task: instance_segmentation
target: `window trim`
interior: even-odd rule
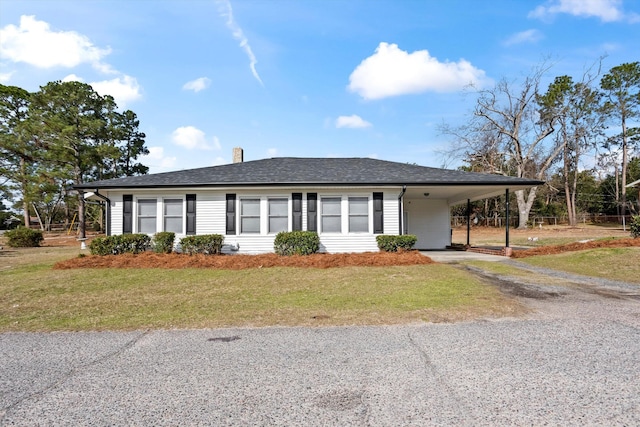
[[[158,199],[153,197],[141,197],[136,199],[136,229],[137,233],[152,234],[156,233],[158,228]],[[155,230],[152,232],[145,232],[141,231],[141,225],[140,220],[143,218],[155,218]],[[154,207],[155,207],[155,211],[154,215],[141,215],[140,210],[140,205],[148,201],[153,201]]]
[[[348,233],[353,234],[370,234],[370,199],[368,196],[348,195],[347,198],[347,219]],[[359,199],[362,203],[362,201],[366,202],[366,214],[356,214],[352,213],[351,204],[352,199]],[[353,231],[351,224],[351,219],[356,217],[361,218],[366,218],[366,230],[359,231]]]
[[[163,231],[170,231],[172,230],[167,230],[167,218],[180,218],[180,231],[172,231],[173,232],[178,235],[184,234],[185,226],[185,198],[173,197],[169,196],[162,199],[162,209]],[[180,215],[167,215],[166,210],[167,205],[167,201],[180,202]]]
[[[321,195],[323,196],[319,196],[320,201],[318,210],[319,224],[320,233],[325,234],[343,234],[343,196]],[[339,214],[324,214],[324,207],[326,199],[331,199],[339,201]],[[339,217],[339,231],[325,231],[324,226],[324,217]]]
[[[262,234],[262,198],[255,196],[248,196],[239,198],[239,210],[238,215],[239,227],[239,234],[252,235],[258,235]],[[247,201],[258,201],[258,215],[243,215],[243,204]],[[243,230],[243,218],[258,218],[258,230],[248,232]]]
[[[266,206],[267,210],[266,214],[267,226],[267,234],[276,234],[282,231],[286,232],[289,231],[289,212],[290,206],[289,201],[290,199],[286,196],[276,196],[272,197],[267,197],[266,202]],[[284,201],[286,204],[285,212],[284,215],[271,215],[271,201]],[[284,230],[272,231],[271,228],[271,218],[286,218],[286,225]]]

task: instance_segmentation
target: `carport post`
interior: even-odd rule
[[[506,236],[505,241],[506,239],[505,246],[507,248],[509,248],[509,190],[507,187],[506,192],[506,211],[505,215],[506,225]]]
[[[467,222],[467,238],[466,245],[470,247],[470,220],[471,208],[470,199],[468,199],[467,202],[466,220]]]

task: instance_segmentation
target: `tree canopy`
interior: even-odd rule
[[[72,186],[94,180],[144,174],[148,173],[148,168],[135,160],[148,153],[145,143],[145,134],[139,130],[139,121],[135,113],[129,109],[120,113],[112,96],[101,96],[89,85],[84,83],[55,81],[41,87],[39,91],[32,93],[18,87],[0,85],[0,175],[5,197],[14,202],[23,210],[27,225],[31,212],[40,208],[50,219],[63,201],[67,206],[75,204],[78,211],[79,236],[85,238],[85,205],[83,195],[77,192],[72,199],[69,191]]]
[[[476,171],[545,180],[549,183],[539,196],[539,188],[516,192],[520,227],[526,227],[532,209],[548,210],[554,193],[564,192],[563,209],[572,225],[576,224],[578,210],[597,206],[617,206],[618,212],[624,215],[625,208],[637,211],[633,203],[628,203],[628,193],[636,198],[637,189],[628,189],[630,159],[640,144],[640,128],[629,126],[640,118],[640,62],[634,62],[614,67],[602,76],[597,62],[578,79],[565,75],[553,78],[544,92],[541,87],[541,81],[549,79],[551,67],[544,63],[534,68],[530,74],[519,80],[502,79],[493,88],[477,90],[474,111],[468,122],[458,127],[443,125],[440,132],[452,136],[458,151],[464,153],[464,160]],[[597,191],[607,191],[616,201],[609,203],[604,194],[599,194],[599,203],[585,203],[579,191],[588,188],[586,174],[599,175],[603,173],[606,178],[595,180],[610,187],[612,182],[616,183],[613,192],[598,186]],[[595,159],[600,154],[601,163],[583,162],[585,158]]]

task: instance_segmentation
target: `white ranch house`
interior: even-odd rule
[[[451,244],[450,207],[456,205],[542,184],[533,180],[434,168],[367,158],[275,158],[242,162],[242,150],[236,149],[233,164],[99,181],[76,186],[90,198],[107,202],[107,234],[175,232],[178,239],[187,235],[220,234],[225,237],[224,253],[257,253],[272,252],[274,239],[278,232],[298,230],[316,231],[320,236],[321,251],[331,253],[377,251],[376,235],[414,234],[418,238],[416,248],[421,250],[444,249]]]

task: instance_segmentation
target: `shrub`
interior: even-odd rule
[[[631,236],[634,238],[640,238],[640,215],[639,215],[632,217],[632,222],[631,220],[630,226]]]
[[[320,243],[318,234],[316,232],[304,231],[294,231],[290,232],[281,232],[277,234],[274,243],[274,251],[280,255],[309,255],[318,252]]]
[[[376,238],[377,244],[379,249],[383,251],[390,252],[396,252],[399,250],[409,250],[413,248],[417,241],[417,237],[414,235],[378,235]]]
[[[8,239],[7,244],[12,247],[38,247],[44,239],[42,231],[38,230],[33,230],[29,228],[25,227],[20,227],[13,230],[10,230],[5,233],[5,235]]]
[[[188,236],[181,239],[180,244],[182,252],[190,255],[197,254],[205,254],[209,255],[220,254],[224,240],[224,236],[217,234],[206,235]]]
[[[159,253],[163,253],[168,254],[172,252],[175,239],[175,232],[159,232],[154,235],[152,244],[154,252]]]
[[[103,237],[98,237],[92,240],[89,246],[92,255],[117,255],[127,253],[131,253],[136,254],[144,251],[150,247],[151,238],[146,234],[126,234]]]

